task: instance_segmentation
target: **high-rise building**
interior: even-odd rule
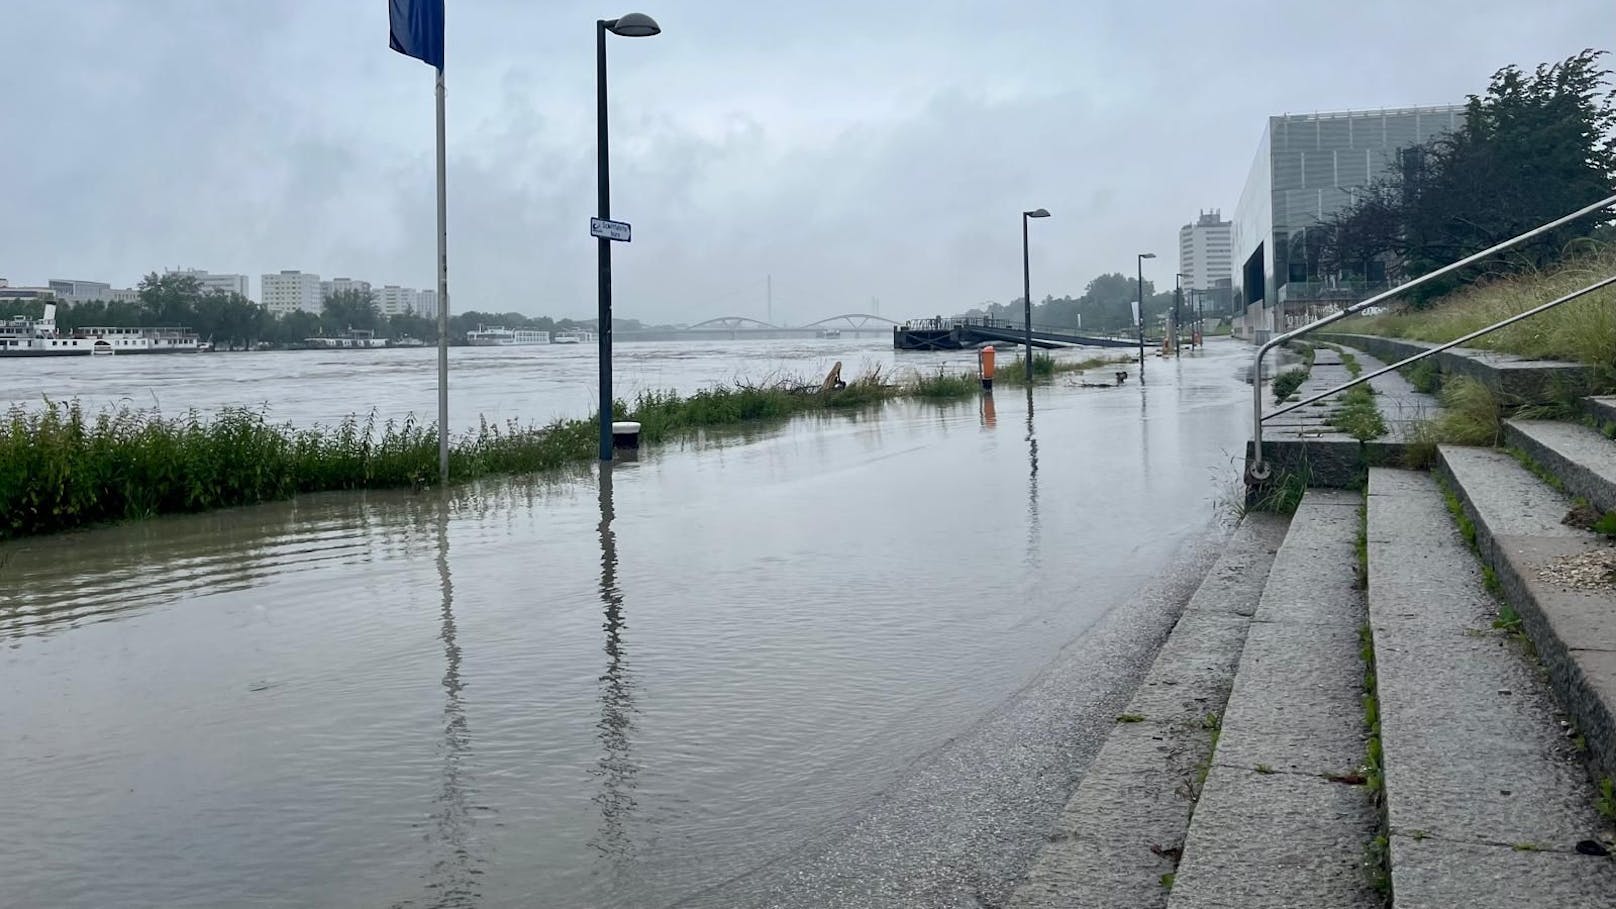
[[[316,313],[321,312],[323,301],[321,283],[319,275],[295,270],[284,270],[276,274],[268,273],[261,275],[261,304],[273,315],[280,316],[297,311]]]
[[[169,269],[166,274],[187,276],[196,279],[203,291],[213,293],[233,294],[250,299],[248,276],[244,274],[214,273],[196,269]]]
[[[423,289],[417,293],[417,301],[414,314],[425,318],[436,319],[438,315],[438,292],[434,289]]]
[[[322,297],[328,297],[336,293],[360,293],[374,296],[370,282],[343,277],[339,277],[328,281],[321,281]]]
[[[418,291],[411,288],[394,285],[385,285],[377,294],[379,310],[385,316],[401,315],[413,313],[418,305]]]
[[[1377,289],[1375,274],[1344,282],[1340,276],[1327,274],[1318,262],[1319,234],[1314,228],[1352,203],[1358,191],[1401,167],[1401,151],[1460,128],[1466,108],[1456,105],[1426,107],[1275,116],[1269,118],[1233,219],[1234,291],[1236,305],[1245,309],[1243,328],[1257,339],[1298,324],[1319,307],[1333,308],[1360,299]]]
[[[1184,277],[1185,286],[1189,289],[1208,291],[1227,285],[1232,273],[1231,222],[1222,219],[1220,210],[1200,211],[1196,222],[1181,226],[1180,233],[1179,271]]]

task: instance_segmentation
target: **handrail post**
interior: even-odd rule
[[[1277,335],[1260,346],[1255,354],[1251,379],[1253,384],[1253,430],[1251,459],[1247,469],[1247,480],[1263,481],[1271,476],[1273,468],[1264,461],[1262,449],[1262,397],[1261,393],[1262,361],[1268,350],[1326,326],[1423,284],[1515,246],[1591,213],[1616,206],[1616,194],[1483,250],[1432,271],[1296,329]]]

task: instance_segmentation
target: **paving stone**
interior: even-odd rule
[[[1364,852],[1376,820],[1367,787],[1338,784],[1317,777],[1285,773],[1266,774],[1216,765],[1211,771],[1196,810],[1169,902],[1170,909],[1370,909],[1381,904],[1363,867]]]
[[[1315,774],[1344,773],[1362,765],[1366,742],[1361,703],[1364,668],[1359,655],[1358,626],[1305,623],[1256,623],[1252,624],[1223,722],[1215,763],[1252,770],[1260,765],[1279,771]]]
[[[1571,506],[1565,497],[1546,486],[1506,453],[1497,450],[1444,445],[1438,447],[1441,467],[1461,491],[1461,497],[1487,516],[1493,535],[1578,537],[1584,533],[1562,523]]]
[[[1597,909],[1616,906],[1616,865],[1607,858],[1557,852],[1518,851],[1507,846],[1484,846],[1446,841],[1438,838],[1417,839],[1396,834],[1390,839],[1391,875],[1396,909]]]
[[[1249,618],[1239,615],[1200,611],[1186,611],[1128,704],[1126,712],[1157,722],[1198,721],[1207,714],[1220,712],[1227,699],[1249,628]]]

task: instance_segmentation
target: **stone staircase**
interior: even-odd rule
[[[1011,907],[1401,907],[1528,907],[1616,907],[1616,783],[1616,544],[1590,527],[1616,504],[1616,399],[1587,399],[1579,421],[1508,420],[1504,450],[1440,446],[1431,472],[1370,467],[1364,490],[1310,488],[1287,528],[1268,515],[1250,515],[1196,598],[1061,820],[1061,825]]]

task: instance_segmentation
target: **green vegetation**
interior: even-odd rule
[[[1510,633],[1519,633],[1522,629],[1522,620],[1514,608],[1507,603],[1502,603],[1499,608],[1498,616],[1492,623],[1492,628]]]
[[[1383,832],[1371,840],[1365,851],[1365,869],[1369,873],[1371,885],[1377,893],[1389,902],[1392,891],[1391,877],[1389,867],[1390,858],[1388,838]]]
[[[1162,874],[1159,880],[1161,886],[1164,890],[1171,891],[1174,885],[1176,877],[1175,873],[1170,872]]]
[[[1600,815],[1608,821],[1616,821],[1616,784],[1609,776],[1599,781],[1598,794],[1595,804],[1596,809]]]
[[[1416,390],[1428,394],[1434,394],[1440,391],[1443,379],[1441,369],[1434,357],[1426,357],[1400,371]]]
[[[1135,713],[1125,713],[1117,716],[1117,722],[1127,724],[1138,723],[1144,721],[1144,715]]]
[[[1252,511],[1291,515],[1295,513],[1306,491],[1307,485],[1306,474],[1299,472],[1284,472],[1262,487],[1255,499],[1247,504],[1241,513]]]
[[[1358,589],[1367,591],[1368,585],[1367,517],[1367,505],[1361,505],[1359,509],[1359,525],[1355,540],[1356,582]]]
[[[1472,377],[1461,376],[1450,379],[1443,387],[1440,398],[1444,410],[1433,423],[1432,430],[1441,442],[1461,444],[1495,446],[1502,439],[1504,414],[1502,404],[1488,387]]]
[[[1254,771],[1259,774],[1266,775],[1274,774],[1276,772],[1272,766],[1266,763],[1259,763],[1254,767]]]
[[[302,429],[271,423],[263,412],[237,408],[206,418],[194,412],[174,419],[128,409],[87,416],[78,405],[49,402],[41,409],[14,408],[0,423],[0,539],[66,530],[91,524],[259,503],[313,491],[431,486],[438,478],[436,427],[417,423],[348,418],[336,426]],[[644,393],[631,404],[617,403],[615,415],[642,423],[642,443],[650,444],[703,430],[780,420],[802,413],[851,411],[901,397],[934,400],[958,399],[976,392],[976,380],[969,376],[924,376],[903,384],[888,384],[876,372],[831,392],[786,384],[708,389],[686,396],[669,393]],[[482,424],[475,432],[451,439],[450,475],[456,482],[487,475],[540,472],[587,463],[597,454],[598,430],[594,417],[536,426]]]
[[[1560,62],[1525,71],[1511,65],[1496,72],[1485,91],[1471,96],[1461,124],[1452,132],[1399,152],[1398,167],[1356,195],[1354,203],[1296,240],[1304,249],[1292,252],[1292,261],[1315,261],[1321,274],[1349,280],[1406,279],[1452,262],[1616,192],[1616,92],[1610,91],[1612,72],[1601,68],[1604,51],[1587,50]],[[1583,218],[1514,249],[1507,256],[1417,288],[1413,293],[1416,305],[1438,298],[1465,284],[1505,273],[1545,268],[1600,230],[1600,218]]]
[[[1100,356],[1077,360],[1058,359],[1047,353],[1035,353],[1033,360],[1033,377],[1035,383],[1050,382],[1058,375],[1080,373],[1095,369],[1134,362],[1133,356]],[[1026,384],[1026,357],[1017,357],[1008,363],[1000,364],[996,372],[995,382],[1003,385],[1022,386]],[[1111,376],[1104,376],[1109,381]]]
[[[1465,512],[1461,501],[1456,494],[1446,483],[1439,480],[1446,507],[1454,519],[1463,539],[1473,552],[1477,550],[1477,534],[1475,526]]]
[[[1343,331],[1430,342],[1447,342],[1554,299],[1616,272],[1616,248],[1588,244],[1580,254],[1558,264],[1485,281],[1434,302],[1428,309],[1407,308],[1378,316],[1356,317],[1343,323]],[[1607,287],[1472,341],[1465,346],[1515,354],[1526,358],[1570,361],[1608,367],[1616,363],[1616,289]],[[1422,391],[1430,390],[1429,379],[1441,376],[1430,357],[1409,367],[1410,373],[1425,369],[1420,381],[1410,374],[1410,381]]]
[[[1368,441],[1386,435],[1388,429],[1377,407],[1373,391],[1367,383],[1353,387],[1341,396],[1339,409],[1328,417],[1328,424],[1362,441]]]
[[[1284,402],[1306,381],[1309,375],[1309,370],[1299,367],[1294,367],[1280,372],[1273,377],[1271,384],[1271,390],[1276,402]]]

